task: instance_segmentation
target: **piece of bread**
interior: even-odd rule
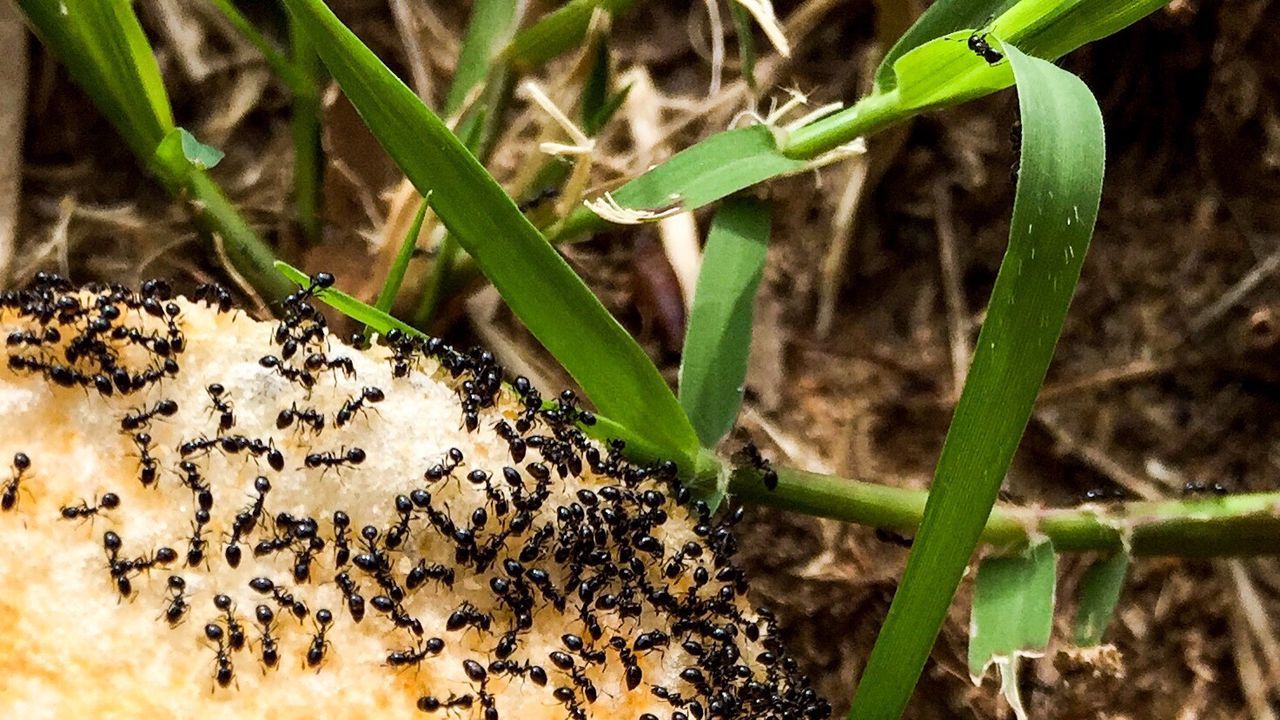
[[[506,386],[492,356],[399,337],[359,351],[328,334],[305,289],[292,298],[281,323],[258,322],[232,307],[224,290],[204,287],[199,303],[171,297],[165,283],[149,282],[140,293],[118,288],[75,289],[44,275],[34,289],[0,295],[0,337],[6,337],[6,363],[0,363],[0,466],[0,529],[0,718],[20,718],[522,718],[826,717],[829,710],[782,652],[770,614],[749,608],[744,575],[733,564],[732,514],[716,520],[674,500],[681,493],[667,468],[639,468],[585,439],[571,395],[550,411],[523,379]]]

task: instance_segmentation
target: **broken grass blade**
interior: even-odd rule
[[[764,266],[770,229],[770,210],[768,202],[744,197],[727,199],[718,209],[709,230],[687,326],[679,374],[679,399],[705,448],[713,448],[733,426],[741,407],[751,339],[754,302]]]
[[[517,33],[509,45],[504,49],[502,56],[520,72],[526,72],[541,65],[563,53],[578,47],[588,31],[592,15],[599,9],[615,15],[629,8],[636,0],[571,0],[560,8],[549,13],[533,25]]]
[[[987,557],[980,563],[976,579],[971,617],[968,661],[971,678],[976,685],[993,663],[1000,674],[1003,693],[1020,720],[1027,718],[1018,692],[1017,671],[1021,657],[1037,657],[1043,654],[1051,636],[1056,586],[1056,554],[1050,541],[1042,541],[1020,555]]]
[[[1092,647],[1100,644],[1118,602],[1130,562],[1130,557],[1127,552],[1121,551],[1098,559],[1087,570],[1080,587],[1079,603],[1073,624],[1074,643],[1082,647]]]

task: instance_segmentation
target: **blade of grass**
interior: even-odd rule
[[[622,207],[640,209],[662,207],[678,200],[684,210],[692,211],[775,176],[804,169],[807,161],[788,157],[780,151],[769,128],[761,124],[717,134],[677,154],[648,172],[630,181],[611,194]],[[548,231],[549,239],[556,242],[606,227],[608,223],[590,210],[580,207],[561,223]]]
[[[209,0],[214,6],[243,37],[258,50],[271,70],[288,86],[291,92],[296,94],[307,92],[314,94],[314,84],[305,80],[302,74],[292,61],[282,52],[251,22],[239,10],[231,0]]]
[[[1052,542],[1041,541],[1017,556],[994,556],[985,559],[979,567],[975,583],[970,627],[969,672],[976,685],[992,664],[996,665],[1001,677],[1002,692],[1020,719],[1026,718],[1017,684],[1017,670],[1021,657],[1041,655],[1048,644],[1052,632],[1056,582],[1056,556]]]
[[[419,208],[395,258],[388,271],[388,275],[375,301],[375,308],[385,313],[389,314],[393,304],[403,282],[404,277],[411,259],[429,207],[429,197],[422,199]],[[366,331],[371,330],[370,326],[366,325]]]
[[[1096,221],[1104,163],[1102,118],[1096,101],[1082,81],[1048,62],[1026,56],[1010,45],[1002,46],[1017,78],[1022,130],[1022,161],[1015,197],[1009,245],[996,280],[969,372],[943,447],[923,519],[900,586],[871,655],[853,703],[850,718],[899,718],[913,689],[1020,440],[1055,347]]]
[[[294,199],[298,222],[306,239],[313,244],[320,242],[323,230],[321,212],[322,195],[323,153],[321,138],[321,101],[319,96],[320,78],[319,59],[308,35],[296,22],[289,24],[292,64],[299,77],[293,95],[291,125],[294,154]]]
[[[1129,553],[1122,550],[1095,561],[1088,569],[1081,583],[1078,608],[1073,623],[1074,642],[1080,647],[1091,647],[1100,644],[1119,600],[1131,559]]]
[[[729,198],[717,211],[709,231],[687,326],[679,374],[679,399],[704,448],[713,448],[731,429],[741,408],[752,330],[753,304],[764,266],[770,227],[769,203],[749,198]]]
[[[519,32],[502,52],[502,57],[519,72],[525,73],[578,46],[586,33],[593,13],[600,9],[616,15],[632,6],[635,0],[571,0],[561,7],[545,16],[533,25]]]
[[[512,33],[519,15],[516,0],[476,0],[458,58],[457,67],[444,103],[443,114],[447,117],[456,113],[462,106],[470,93],[485,80],[495,66],[493,60]]]
[[[384,147],[422,194],[432,193],[432,205],[442,222],[474,259],[519,318],[577,380],[601,412],[689,464],[697,453],[697,437],[670,389],[641,348],[546,241],[454,134],[319,0],[285,0],[294,18],[312,34],[323,61]]]
[[[740,62],[740,72],[745,79],[750,90],[754,93],[757,89],[754,73],[756,60],[756,52],[754,40],[754,27],[752,19],[746,9],[739,2],[728,2],[729,11],[735,26]]]

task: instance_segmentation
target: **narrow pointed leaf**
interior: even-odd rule
[[[457,137],[319,0],[286,0],[287,7],[315,38],[320,57],[377,138],[422,194],[432,193],[432,205],[440,219],[502,295],[512,310],[577,380],[601,412],[679,458],[690,459],[697,449],[697,438],[676,399],[648,357],[527,219]]]
[[[1099,202],[1104,162],[1102,118],[1094,97],[1079,79],[1048,62],[1024,55],[1011,45],[1002,47],[1017,77],[1022,129],[1022,155],[1008,248],[998,274],[967,378],[944,444],[922,522],[899,589],[864,672],[851,713],[852,718],[899,718],[918,678],[1016,450],[1051,359],[1091,237]]]
[[[549,13],[533,25],[519,32],[503,52],[503,57],[516,68],[523,72],[539,66],[565,52],[578,47],[587,32],[593,13],[599,9],[615,14],[626,11],[636,0],[570,0],[561,7]]]
[[[686,332],[679,375],[679,398],[704,447],[713,448],[732,427],[741,407],[752,331],[753,307],[765,260],[770,226],[769,206],[766,202],[748,198],[730,198],[718,209],[709,231]]]

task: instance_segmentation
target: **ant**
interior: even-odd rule
[[[121,430],[128,432],[133,432],[149,424],[154,417],[170,417],[177,413],[178,405],[176,401],[170,399],[166,399],[157,402],[151,409],[135,410],[125,415],[121,421]]]
[[[423,712],[434,712],[441,709],[450,710],[454,708],[458,708],[468,710],[473,706],[474,698],[471,694],[465,694],[461,696],[450,694],[447,699],[441,700],[433,696],[420,696],[417,702],[417,709]]]
[[[214,607],[223,612],[225,623],[227,628],[228,646],[232,651],[240,651],[245,645],[246,640],[243,626],[234,615],[234,607],[232,599],[227,594],[218,594],[213,599]]]
[[[350,528],[350,516],[345,512],[340,510],[334,512],[333,516],[335,555],[335,566],[340,567],[346,565],[350,559],[350,546],[349,542]]]
[[[642,670],[632,650],[628,647],[624,638],[615,635],[609,641],[609,645],[618,653],[619,659],[624,667],[624,676],[628,691],[633,690],[639,685],[643,678]],[[641,638],[637,638],[636,645],[640,645]]]
[[[363,596],[359,594],[358,587],[347,572],[340,572],[334,578],[342,592],[348,608],[354,622],[359,623],[365,617],[365,602]]]
[[[757,446],[748,440],[732,459],[758,472],[762,482],[768,491],[773,491],[777,489],[779,480],[777,473],[772,467],[770,462],[764,458]]]
[[[259,359],[259,366],[271,370],[276,370],[279,375],[309,391],[314,387],[315,379],[310,372],[292,367],[283,363],[277,356],[267,355]]]
[[[432,637],[416,647],[389,653],[386,660],[387,665],[393,667],[403,667],[409,665],[418,665],[429,655],[437,655],[444,650],[445,644],[443,639],[436,637]]]
[[[216,656],[214,677],[219,686],[225,688],[229,686],[234,678],[234,669],[231,662],[228,646],[224,642],[224,633],[222,627],[215,623],[207,623],[204,628],[205,637],[211,642],[216,643]]]
[[[468,601],[465,601],[451,613],[446,622],[446,629],[451,632],[460,630],[466,627],[474,627],[483,632],[488,632],[491,626],[492,618],[490,614],[481,612]]]
[[[270,607],[264,604],[259,604],[254,611],[257,622],[261,625],[261,660],[266,668],[274,668],[277,664],[279,659],[277,639],[271,634],[275,615]]]
[[[409,572],[406,577],[405,586],[408,590],[413,590],[430,580],[438,582],[451,589],[456,575],[453,569],[442,564],[427,564],[425,560],[421,560]]]
[[[327,609],[322,608],[316,612],[315,618],[318,630],[312,639],[306,654],[306,664],[310,667],[317,667],[322,663],[327,651],[331,646],[331,642],[326,637],[333,620],[332,613]]]
[[[308,615],[308,610],[303,602],[295,600],[294,596],[275,584],[270,578],[262,577],[256,577],[248,583],[250,588],[263,595],[271,595],[273,600],[283,609],[288,609],[300,620]]]
[[[349,357],[329,358],[322,353],[318,352],[309,355],[304,362],[304,368],[314,373],[325,369],[337,371],[341,370],[347,378],[353,378],[356,374],[353,361]]]
[[[186,559],[189,567],[195,567],[205,559],[205,553],[207,549],[208,543],[204,538],[205,532],[203,523],[193,521],[192,525],[193,533],[190,539]],[[207,511],[197,511],[200,512],[205,512],[205,518],[207,521]]]
[[[990,65],[994,66],[1002,60],[1004,56],[993,48],[991,46],[987,40],[989,33],[981,33],[975,32],[968,37],[967,44],[968,48],[976,55],[984,60]]]
[[[398,548],[409,534],[411,521],[417,517],[413,514],[414,506],[410,497],[404,494],[400,494],[395,497],[395,504],[398,520],[386,534],[385,543],[388,548],[393,549]]]
[[[311,469],[320,467],[341,469],[344,463],[355,466],[363,463],[367,456],[364,450],[358,447],[347,449],[345,447],[336,452],[312,453],[307,455],[305,459],[305,467]]]
[[[167,581],[167,604],[163,615],[171,627],[175,627],[181,622],[189,608],[185,592],[186,582],[181,576],[171,575]]]
[[[363,388],[360,394],[346,400],[335,415],[335,426],[342,427],[352,421],[357,413],[365,411],[365,402],[374,404],[382,402],[385,398],[385,394],[380,388],[368,386]]]
[[[527,444],[521,435],[515,431],[509,423],[505,420],[501,420],[494,424],[494,428],[499,437],[508,443],[508,448],[513,462],[518,463],[523,461],[527,451]]]
[[[1230,491],[1222,484],[1218,482],[1192,481],[1187,481],[1182,488],[1182,496],[1186,496],[1212,494],[1219,496],[1226,496]]]
[[[109,492],[102,495],[101,499],[90,505],[85,501],[81,501],[80,505],[74,506],[65,506],[60,509],[62,519],[82,519],[94,516],[103,511],[115,510],[120,504],[120,498],[114,493]]]
[[[453,471],[463,462],[464,456],[461,450],[455,447],[448,450],[446,462],[438,463],[432,466],[424,473],[424,477],[427,481],[432,483],[437,482],[452,476]]]
[[[280,411],[276,421],[276,428],[282,430],[292,426],[296,419],[299,423],[299,427],[309,427],[314,434],[320,434],[324,429],[326,420],[324,414],[319,412],[314,408],[298,409],[297,404],[293,403],[291,407]]]
[[[423,633],[422,623],[415,617],[408,614],[400,603],[387,595],[377,595],[370,600],[370,604],[377,610],[387,615],[395,627],[409,630],[419,638]]]
[[[224,386],[218,383],[212,383],[206,387],[206,391],[212,403],[213,408],[211,412],[219,415],[219,432],[226,432],[236,424],[232,405],[224,398],[225,392]]]
[[[491,674],[506,674],[518,677],[528,676],[535,684],[544,687],[547,683],[548,679],[545,669],[540,666],[531,664],[528,660],[519,665],[516,661],[503,659],[491,662],[488,669]]]

